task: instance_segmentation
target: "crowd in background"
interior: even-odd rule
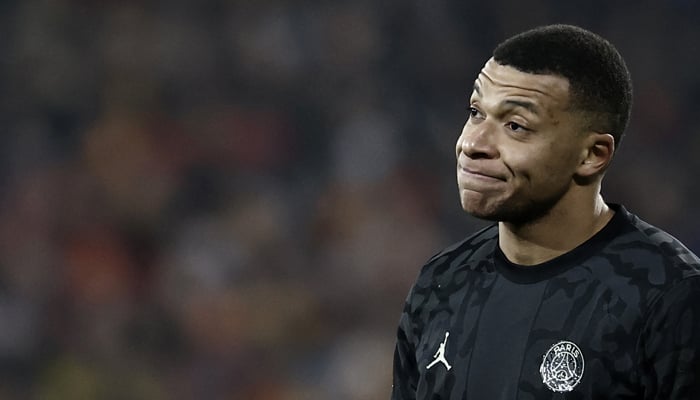
[[[0,387],[1,399],[114,399],[358,400],[389,398],[395,328],[407,291],[423,263],[433,254],[485,224],[462,213],[456,192],[454,144],[465,120],[472,81],[498,41],[524,29],[551,22],[575,23],[599,33],[614,42],[626,59],[636,85],[632,122],[604,185],[604,195],[680,238],[693,250],[700,251],[699,199],[700,107],[700,3],[684,0],[645,3],[595,0],[579,4],[554,0],[440,1],[181,0],[161,1],[22,0],[0,2],[0,124]]]

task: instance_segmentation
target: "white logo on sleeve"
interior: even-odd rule
[[[544,356],[540,368],[540,372],[544,384],[551,390],[555,392],[568,392],[573,390],[575,386],[579,384],[583,375],[584,369],[584,359],[581,351],[577,345],[569,341],[560,341],[552,346]]]
[[[444,341],[440,344],[438,349],[434,356],[434,360],[425,368],[429,369],[438,363],[443,363],[447,370],[449,371],[452,367],[447,361],[445,357],[446,344],[449,336],[449,332],[445,332],[445,337]]]

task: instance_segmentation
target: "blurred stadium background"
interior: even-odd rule
[[[699,213],[700,116],[700,2],[685,0],[654,2],[612,1],[563,2],[555,0],[441,1],[414,0],[300,1],[283,0],[229,1],[6,0],[0,3],[0,84],[2,88],[0,157],[0,399],[170,399],[341,400],[388,399],[395,327],[407,291],[423,262],[435,252],[484,224],[461,213],[455,188],[453,146],[466,117],[467,98],[474,78],[496,43],[510,35],[538,24],[561,22],[580,24],[611,39],[626,57],[636,85],[633,121],[604,188],[607,200],[622,203],[700,251]]]

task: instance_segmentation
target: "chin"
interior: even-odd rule
[[[480,201],[476,199],[468,197],[462,197],[461,200],[462,209],[471,216],[481,219],[492,221],[500,221],[502,214],[499,209],[501,208],[494,204]]]
[[[505,201],[496,201],[484,202],[471,198],[462,198],[461,202],[463,210],[470,215],[477,218],[489,221],[511,223],[517,225],[521,225],[529,223],[541,218],[549,213],[556,202],[547,201],[539,202],[532,201],[520,202],[504,200]]]
[[[501,213],[479,209],[463,207],[463,210],[468,214],[476,218],[488,221],[499,222],[504,220],[503,216]]]

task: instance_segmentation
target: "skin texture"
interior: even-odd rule
[[[474,90],[470,99],[470,115],[456,144],[457,178],[461,204],[464,210],[477,217],[499,222],[499,243],[506,256],[513,262],[525,265],[534,265],[551,259],[572,249],[589,238],[604,226],[612,216],[612,212],[605,204],[600,194],[601,180],[614,152],[614,140],[610,134],[585,130],[582,116],[570,104],[568,79],[558,76],[525,73],[509,66],[503,66],[491,59],[484,66],[474,84]]]

